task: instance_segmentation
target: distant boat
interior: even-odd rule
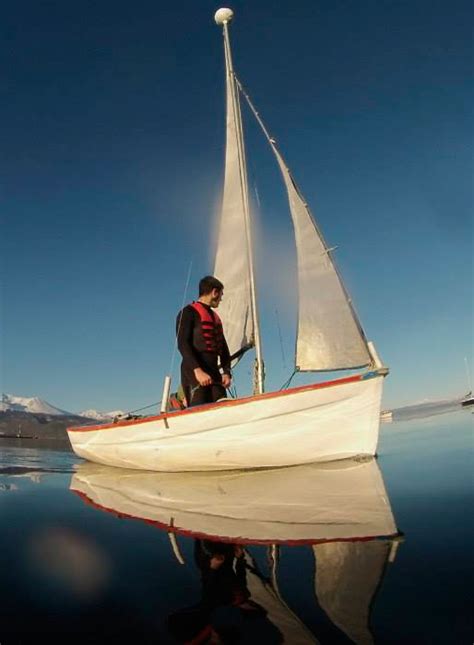
[[[219,310],[231,354],[236,357],[255,346],[256,354],[253,396],[170,412],[152,417],[93,426],[68,428],[68,435],[75,453],[91,461],[119,467],[172,472],[267,468],[341,459],[359,455],[374,456],[377,449],[383,381],[388,371],[379,358],[373,344],[368,341],[335,264],[330,247],[325,241],[277,146],[234,73],[228,27],[234,13],[229,9],[218,9],[215,21],[223,27],[226,70],[227,105],[227,134],[224,189],[214,273],[225,285],[226,296]],[[240,99],[242,95],[247,100],[273,151],[287,191],[297,250],[298,308],[295,372],[329,372],[358,369],[363,371],[333,380],[264,393],[264,368],[255,282],[254,255]],[[163,398],[166,404],[168,396],[166,389]]]
[[[391,410],[383,410],[382,412],[381,410],[380,418],[382,422],[388,423],[393,421],[393,411]]]
[[[464,407],[466,407],[474,404],[474,397],[471,391],[461,400],[461,405]]]
[[[186,564],[178,542],[179,536],[243,546],[246,582],[251,601],[264,608],[267,617],[280,631],[283,643],[290,645],[317,643],[317,639],[284,600],[284,593],[278,582],[279,547],[305,546],[312,550],[313,561],[305,572],[312,583],[316,601],[334,625],[357,643],[374,643],[370,628],[370,613],[388,563],[393,562],[401,536],[396,526],[381,474],[375,459],[357,461],[348,459],[344,461],[291,467],[282,469],[233,473],[147,473],[89,464],[80,464],[70,483],[70,489],[95,508],[122,518],[141,521],[168,533],[174,554],[181,564]],[[247,548],[253,545],[267,545],[271,576],[267,577],[259,573],[258,564]],[[297,571],[303,580],[305,569]]]
[[[466,376],[469,389],[468,393],[465,395],[461,401],[461,404],[464,408],[474,404],[474,397],[472,391],[470,372],[467,357],[464,358],[466,372]]]

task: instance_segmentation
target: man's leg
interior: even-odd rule
[[[188,407],[196,406],[214,402],[222,398],[226,398],[226,390],[223,386],[215,384],[208,386],[202,386],[192,384],[194,385],[183,385]]]
[[[185,392],[189,408],[190,407],[206,404],[212,402],[211,393],[211,386],[199,386],[199,384],[192,384],[188,385],[182,385]]]
[[[211,390],[211,401],[214,402],[227,397],[226,389],[221,385],[216,384],[212,384],[209,389]]]

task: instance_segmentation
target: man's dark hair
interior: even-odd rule
[[[199,296],[207,295],[207,294],[211,293],[214,288],[220,291],[224,289],[224,285],[216,278],[212,276],[205,276],[200,280],[199,285]]]

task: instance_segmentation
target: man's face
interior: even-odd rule
[[[212,292],[212,296],[210,304],[211,307],[216,308],[218,307],[222,299],[223,295],[223,290],[213,289]]]

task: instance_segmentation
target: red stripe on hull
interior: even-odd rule
[[[84,492],[73,490],[85,503],[99,510],[104,511],[121,519],[126,519],[137,520],[165,531],[188,537],[228,543],[248,545],[271,545],[275,544],[292,546],[321,544],[332,542],[361,542],[370,541],[376,539],[387,539],[396,537],[399,533],[387,535],[376,535],[346,538],[292,539],[287,540],[271,538],[258,538],[230,537],[219,535],[214,535],[182,528],[156,520],[150,520],[136,516],[120,512],[92,501]]]
[[[218,407],[241,405],[256,401],[284,396],[295,393],[320,389],[356,382],[369,379],[367,374],[361,375],[360,374],[352,376],[325,382],[291,388],[285,390],[260,394],[239,399],[229,399],[224,402],[205,404],[207,405],[193,407],[173,412],[169,412],[155,416],[146,417],[138,419],[100,425],[72,427],[67,429],[68,432],[87,432],[111,429],[144,423],[172,418],[183,415],[197,414],[211,410]],[[378,376],[377,372],[374,372],[374,376]]]

